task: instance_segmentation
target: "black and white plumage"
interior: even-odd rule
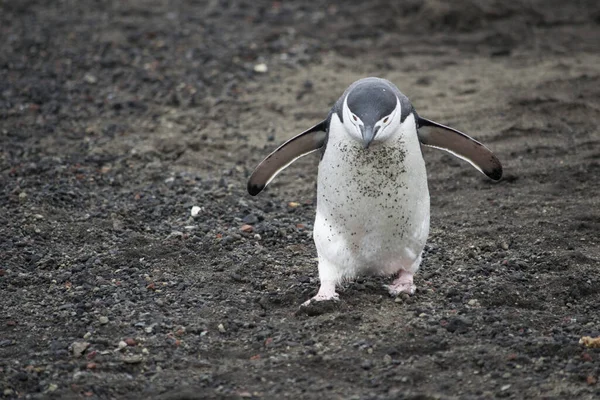
[[[445,150],[467,161],[494,181],[502,177],[502,165],[490,150],[477,141],[458,131],[419,116],[406,96],[391,82],[378,78],[365,78],[353,83],[336,102],[326,119],[283,144],[260,163],[249,179],[248,190],[251,195],[257,195],[284,168],[299,157],[320,149],[322,156],[319,166],[317,192],[317,210],[313,234],[318,254],[321,286],[314,300],[338,299],[334,288],[340,281],[364,273],[396,275],[396,280],[387,288],[392,295],[414,292],[413,275],[419,268],[422,252],[428,236],[430,210],[426,171],[421,151],[421,144]]]

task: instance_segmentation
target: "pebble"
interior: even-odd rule
[[[193,206],[191,209],[190,213],[192,217],[197,217],[201,210],[201,207],[197,206]]]
[[[57,390],[58,389],[58,385],[53,383],[51,383],[46,390],[46,392],[53,392]]]
[[[105,316],[100,316],[98,320],[99,320],[100,324],[104,325],[108,323],[109,322],[109,318]]]
[[[127,356],[122,359],[124,363],[129,364],[135,364],[139,363],[143,361],[143,359],[142,355],[136,355],[138,354],[135,355]]]
[[[136,346],[137,343],[136,342],[133,338],[126,338],[124,341],[127,345],[131,347]]]
[[[90,343],[86,342],[74,342],[71,347],[73,355],[76,357],[80,357],[90,345]]]
[[[245,225],[246,224],[253,225],[259,222],[258,218],[256,215],[252,214],[248,214],[242,219],[242,223],[243,221]]]
[[[455,317],[457,318],[452,318],[445,327],[448,332],[466,333],[469,329],[469,328],[472,324],[472,323],[469,319],[461,317]]]
[[[97,83],[97,78],[93,75],[88,73],[84,75],[84,81],[90,84],[94,84]]]
[[[167,239],[178,238],[180,239],[183,238],[184,235],[183,232],[179,231],[172,231],[167,237]]]
[[[119,341],[117,351],[121,350],[127,347],[128,346],[126,342],[124,341]]]
[[[223,324],[219,324],[218,327],[219,332],[224,333],[226,332],[226,330]]]
[[[82,337],[87,340],[88,339],[92,336],[92,333],[90,332],[86,332],[84,336]]]
[[[266,64],[264,63],[259,63],[261,64],[256,64],[254,67],[254,71],[258,73],[266,73],[268,70],[268,68]]]
[[[240,229],[241,231],[249,233],[253,232],[253,228],[254,229],[251,225],[245,224],[246,225],[242,225]]]

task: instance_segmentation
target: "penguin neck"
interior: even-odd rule
[[[357,141],[348,134],[340,121],[335,114],[332,118],[327,146],[331,146],[337,148],[341,153],[342,159],[353,160],[355,165],[379,165],[390,162],[397,167],[402,167],[405,163],[410,163],[412,159],[422,158],[420,146],[416,130],[414,115],[410,114],[400,126],[397,131],[386,140],[382,142],[373,141],[368,148],[364,148],[361,142]]]

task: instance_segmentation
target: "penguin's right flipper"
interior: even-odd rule
[[[256,168],[248,180],[247,188],[250,195],[254,196],[261,192],[271,181],[277,174],[297,159],[301,157],[317,150],[325,144],[327,133],[327,121],[325,120],[284,143],[264,159]]]
[[[468,162],[491,179],[497,181],[501,179],[503,171],[502,165],[498,159],[489,149],[479,142],[467,135],[455,129],[421,117],[417,117],[418,136],[421,143],[428,146],[444,150]]]

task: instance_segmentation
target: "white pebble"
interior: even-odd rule
[[[201,207],[197,206],[193,206],[191,209],[191,215],[192,217],[196,217],[200,212],[201,211]]]
[[[266,73],[268,70],[268,68],[266,64],[262,63],[254,66],[254,71],[258,73]]]

